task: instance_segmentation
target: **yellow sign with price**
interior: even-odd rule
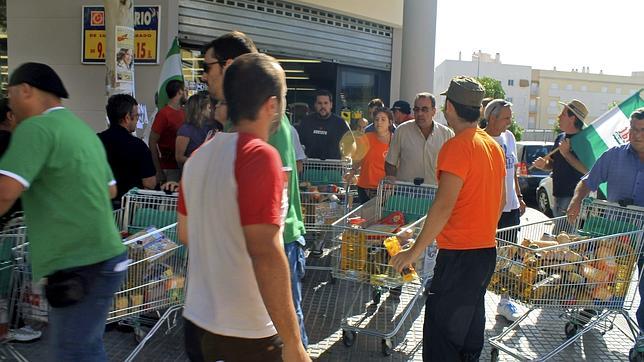
[[[134,43],[134,56],[136,64],[158,64],[159,46],[160,6],[135,6],[134,13],[135,36]],[[106,48],[105,40],[106,36],[105,31],[105,15],[103,6],[83,6],[82,51],[82,63],[87,64],[104,64]]]

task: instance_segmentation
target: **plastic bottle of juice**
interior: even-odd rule
[[[388,254],[392,257],[399,253],[402,249],[400,245],[399,241],[397,237],[393,236],[386,239],[382,242],[387,250]],[[404,282],[410,282],[417,278],[417,274],[413,266],[409,264],[409,266],[403,268],[401,272],[402,278]]]

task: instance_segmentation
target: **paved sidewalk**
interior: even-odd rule
[[[304,284],[304,299],[303,304],[307,329],[310,341],[309,351],[312,357],[319,361],[422,361],[422,332],[424,316],[424,297],[420,296],[415,303],[411,303],[418,288],[408,286],[404,288],[399,304],[385,292],[379,304],[373,304],[371,286],[338,280],[332,282],[328,270],[308,270]],[[614,327],[603,335],[597,330],[591,330],[551,360],[556,361],[627,361],[629,350],[633,343],[629,334],[625,335],[622,331],[629,332],[622,316],[617,316]],[[562,311],[552,310],[548,311],[536,310],[526,320],[517,331],[510,335],[508,344],[531,359],[550,351],[565,340],[564,323],[559,317]],[[188,361],[183,349],[182,327],[180,322],[175,328],[169,331],[164,327],[149,341],[136,361]],[[392,338],[393,346],[392,355],[385,357],[382,353],[382,338],[359,332],[352,347],[346,347],[343,343],[341,324],[345,316],[350,324],[358,324],[368,332],[384,333],[392,330],[394,322],[401,321],[401,316],[408,307],[409,317],[403,320],[400,331]],[[105,336],[106,350],[111,361],[122,361],[137,346],[133,334],[110,329]],[[502,318],[495,315],[498,296],[487,292],[486,299],[486,338],[497,335],[510,325]],[[48,360],[46,330],[41,341],[28,344],[12,344],[30,361]],[[309,259],[310,264],[323,268],[331,264],[327,255],[319,259]],[[542,214],[533,210],[524,215],[524,222],[535,222],[542,218]],[[481,357],[482,362],[490,359],[491,347],[487,342]],[[515,359],[501,352],[500,361],[511,361]],[[635,304],[631,313],[633,317],[639,301],[639,296],[635,295]]]

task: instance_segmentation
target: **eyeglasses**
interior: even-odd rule
[[[423,107],[414,107],[413,109],[414,113],[418,113],[422,111],[423,113],[427,113],[431,111],[432,109],[432,108],[425,106]]]
[[[223,67],[226,63],[226,61],[222,61],[206,62],[204,61],[202,66],[204,73],[208,73],[210,69],[211,66],[215,64],[218,64]]]

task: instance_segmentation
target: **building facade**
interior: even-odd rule
[[[587,122],[591,122],[610,109],[644,87],[644,72],[633,72],[631,76],[625,76],[591,73],[583,67],[581,70],[565,71],[533,69],[530,90],[530,102],[528,123],[529,129],[554,129],[557,125],[557,117],[562,112],[558,101],[566,102],[572,99],[579,99],[586,105],[589,111]]]
[[[157,5],[161,7],[158,48],[159,63],[150,64],[135,64],[135,96],[147,109],[149,116],[155,112],[154,99],[163,60],[174,37],[178,36],[182,50],[183,70],[186,83],[192,92],[205,88],[200,82],[202,56],[201,49],[207,42],[228,31],[239,30],[251,36],[260,50],[278,58],[287,72],[288,102],[313,104],[313,90],[323,87],[335,94],[335,111],[344,106],[363,110],[371,98],[380,97],[388,104],[405,94],[413,94],[419,90],[429,90],[433,82],[436,0],[358,0],[352,1],[330,0],[321,1],[301,0],[137,0],[134,5]],[[82,64],[81,59],[82,7],[103,3],[86,0],[51,2],[36,0],[7,0],[7,48],[8,67],[2,69],[5,76],[22,63],[29,61],[47,62],[59,73],[70,93],[70,98],[63,103],[79,115],[98,131],[106,127],[104,106],[106,102],[105,66],[100,64]],[[422,36],[428,44],[414,59],[403,60],[404,40]],[[413,15],[423,13],[424,23],[413,22]],[[403,22],[411,16],[411,20],[403,33]]]

